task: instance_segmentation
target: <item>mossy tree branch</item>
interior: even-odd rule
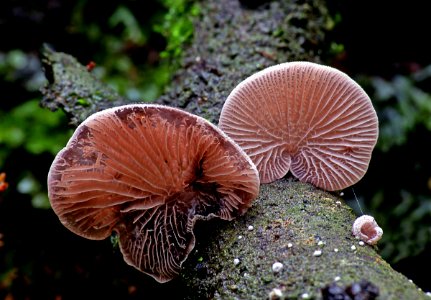
[[[380,289],[380,299],[419,299],[427,297],[402,275],[393,270],[378,254],[377,249],[369,246],[360,246],[351,234],[351,226],[355,217],[351,210],[335,195],[324,192],[309,185],[287,180],[282,180],[275,183],[262,186],[260,195],[250,210],[242,217],[232,222],[213,221],[197,225],[197,245],[186,262],[179,280],[191,288],[191,298],[250,299],[265,299],[273,288],[281,289],[284,299],[296,299],[305,293],[316,300],[321,298],[321,288],[333,282],[336,277],[340,278],[338,284],[344,287],[365,278]],[[186,47],[179,71],[175,75],[165,94],[155,102],[179,107],[204,117],[216,124],[224,100],[235,85],[253,73],[273,64],[296,60],[321,62],[320,55],[329,18],[323,0],[303,1],[270,1],[255,9],[243,6],[236,0],[200,1],[201,13],[195,20],[195,32],[193,41]],[[46,48],[44,52],[44,63],[49,84],[43,89],[44,98],[41,104],[52,109],[60,108],[66,111],[73,125],[77,125],[91,114],[105,108],[129,103],[128,101],[99,81],[72,57]],[[284,267],[279,273],[274,273],[270,268],[275,261],[281,262]],[[314,251],[321,249],[321,256],[313,256]],[[239,264],[232,263],[235,258],[239,259]],[[251,224],[254,230],[247,230]],[[352,244],[356,246],[356,250],[351,249]],[[320,240],[324,246],[317,245]]]

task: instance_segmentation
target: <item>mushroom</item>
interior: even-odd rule
[[[362,215],[355,220],[352,228],[352,232],[355,237],[371,245],[375,245],[381,238],[383,234],[383,230],[379,227],[377,223],[373,217],[368,215]]]
[[[230,220],[246,211],[257,196],[259,188],[259,178],[255,166],[241,148],[216,127],[204,119],[181,110],[158,105],[137,104],[117,107],[98,112],[87,119],[78,127],[64,149],[57,154],[48,174],[48,194],[53,209],[63,225],[76,234],[89,239],[99,240],[107,238],[113,231],[118,233],[120,248],[126,262],[160,282],[167,282],[176,276],[195,243],[193,228],[196,220],[216,217],[226,220]]]
[[[222,109],[219,126],[222,130],[242,147],[256,165],[262,183],[269,183],[285,176],[289,171],[300,180],[311,183],[316,186],[329,191],[340,190],[354,184],[363,177],[368,167],[372,151],[378,138],[378,120],[370,99],[362,88],[353,80],[344,73],[334,68],[309,62],[289,62],[267,68],[249,77],[235,87],[228,97]]]

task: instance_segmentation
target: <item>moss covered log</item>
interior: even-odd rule
[[[250,8],[247,4],[254,1],[244,1],[244,6],[237,0],[224,0],[220,1],[201,1],[201,14],[195,22],[195,28],[194,39],[187,49],[180,69],[175,75],[165,95],[160,98],[158,102],[182,108],[199,115],[216,124],[224,101],[232,89],[241,81],[250,75],[266,67],[279,63],[296,60],[304,60],[320,62],[320,54],[323,48],[324,35],[329,18],[322,0],[315,0],[300,4],[294,1],[270,1],[255,9]]]
[[[101,82],[73,57],[64,53],[54,51],[46,45],[42,50],[44,71],[49,83],[42,89],[43,97],[41,104],[46,107],[54,111],[60,108],[64,110],[68,117],[71,125],[77,126],[90,115],[103,109],[127,103],[127,99],[123,98],[115,91],[105,84]]]
[[[269,1],[254,9],[240,4],[238,0],[199,1],[200,13],[194,21],[194,38],[185,47],[179,69],[174,75],[171,83],[167,88],[166,93],[154,102],[182,108],[203,117],[216,124],[224,101],[231,90],[241,81],[253,73],[271,65],[288,61],[303,60],[321,62],[320,55],[324,46],[324,33],[330,20],[322,0],[315,0],[300,4],[293,1]],[[73,125],[78,125],[90,114],[108,107],[128,103],[128,101],[100,82],[71,56],[45,48],[43,52],[45,72],[50,83],[43,89],[44,97],[42,104],[51,109],[62,108],[67,112]]]
[[[198,230],[198,244],[185,263],[181,276],[194,292],[190,299],[265,299],[278,289],[282,296],[274,299],[322,299],[322,289],[334,283],[344,290],[354,283],[367,282],[379,290],[379,299],[428,299],[428,297],[403,275],[395,271],[379,256],[377,247],[366,245],[360,245],[350,231],[355,217],[352,210],[336,195],[324,192],[308,184],[284,179],[271,184],[261,186],[260,195],[250,210],[241,218],[233,222],[215,222],[209,225],[203,224]],[[277,262],[281,263],[283,267],[279,272],[273,272],[272,265]]]
[[[379,289],[379,299],[423,299],[427,298],[417,287],[401,274],[393,270],[378,254],[378,249],[367,245],[361,247],[351,234],[351,226],[355,217],[349,207],[336,195],[324,192],[309,185],[289,180],[281,180],[275,183],[261,186],[260,195],[246,215],[231,222],[213,221],[197,223],[197,246],[183,266],[183,271],[175,281],[177,285],[186,285],[189,289],[189,299],[266,299],[273,292],[274,299],[322,299],[322,288],[336,282],[341,291],[362,280]],[[322,62],[321,55],[329,41],[323,41],[330,21],[323,1],[256,1],[215,0],[211,1],[199,1],[200,13],[194,20],[195,30],[193,39],[184,49],[180,65],[164,95],[154,101],[182,108],[217,123],[220,111],[225,99],[234,86],[251,74],[268,66],[287,61],[300,60]],[[51,109],[61,108],[66,111],[72,124],[77,125],[89,115],[102,109],[128,103],[125,99],[99,81],[71,56],[45,49],[44,54],[44,64],[49,84],[42,90],[44,97],[42,104]],[[284,265],[279,272],[274,272],[271,267],[276,261]],[[266,2],[255,7],[255,2]]]

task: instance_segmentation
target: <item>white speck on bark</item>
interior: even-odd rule
[[[279,262],[275,262],[272,266],[272,271],[276,273],[280,272],[282,270],[283,266],[283,264]]]

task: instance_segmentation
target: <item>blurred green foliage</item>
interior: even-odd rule
[[[393,264],[406,258],[418,255],[424,251],[431,243],[431,90],[431,65],[418,71],[404,75],[398,74],[389,79],[380,77],[362,77],[359,81],[368,90],[379,117],[379,126],[380,130],[378,142],[373,154],[370,170],[367,174],[368,180],[365,193],[369,199],[369,209],[379,223],[385,230],[384,237],[381,244],[381,255]]]
[[[419,125],[424,125],[431,133],[431,95],[424,91],[418,87],[420,82],[431,78],[429,68],[418,72],[409,77],[400,75],[395,76],[392,80],[388,81],[378,77],[371,78],[371,82],[376,92],[374,98],[379,108],[380,118],[380,134],[378,146],[382,151],[389,151],[394,145],[401,145],[405,143],[409,134]]]
[[[161,57],[170,57],[177,58],[181,56],[182,52],[182,45],[191,39],[193,32],[193,25],[191,19],[199,14],[199,7],[195,1],[187,0],[159,0],[168,11],[162,18],[162,21],[154,25],[154,30],[162,34],[167,39],[167,45],[165,50],[161,52]]]
[[[60,125],[64,125],[66,120],[64,113],[60,111],[54,112],[44,109],[39,106],[39,99],[34,99],[23,103],[6,113],[0,111],[0,143],[2,146],[0,149],[0,168],[10,152],[19,147],[23,147],[30,154],[38,155],[46,151],[54,155],[65,145],[71,132],[58,129]]]
[[[14,105],[16,95],[5,94],[6,100],[13,107],[8,110],[0,111],[0,170],[8,172],[10,171],[6,166],[12,158],[15,151],[22,150],[29,156],[37,157],[44,153],[49,153],[53,156],[64,146],[72,130],[65,130],[66,118],[62,111],[51,112],[38,106],[40,99],[31,99]],[[18,82],[25,94],[35,92],[45,83],[39,60],[34,54],[26,53],[18,49],[4,53],[0,53],[0,77],[7,82]],[[9,189],[15,189],[20,193],[30,196],[34,208],[50,208],[49,202],[46,194],[45,179],[36,178],[32,166],[27,166],[27,169],[18,171],[18,178],[12,179],[16,182],[10,185]],[[20,162],[14,163],[15,169],[20,169]]]
[[[82,0],[77,3],[72,15],[72,22],[71,31],[85,36],[93,48],[101,50],[94,53],[93,59],[96,63],[95,74],[103,81],[111,85],[121,94],[134,101],[153,101],[162,93],[172,74],[178,66],[184,44],[190,41],[193,33],[192,17],[198,14],[199,10],[195,1],[185,0],[153,0],[151,5],[156,7],[151,15],[146,18],[140,18],[142,12],[120,3],[108,18],[100,23],[86,12],[89,5],[88,1]]]
[[[34,54],[30,53],[29,54],[19,49],[15,49],[7,52],[6,53],[0,52],[0,78],[7,82],[13,82],[21,80],[24,77],[26,77],[23,83],[23,88],[27,91],[33,92],[38,90],[45,82],[45,78],[40,68],[40,63],[38,59]]]
[[[431,197],[428,195],[419,195],[413,191],[411,192],[402,189],[399,191],[400,197],[400,201],[389,210],[385,211],[383,201],[390,201],[390,199],[385,198],[385,194],[383,190],[378,191],[372,199],[370,209],[377,212],[373,215],[385,229],[384,238],[382,245],[381,255],[394,263],[406,258],[415,256],[423,252],[428,244],[431,243]]]

